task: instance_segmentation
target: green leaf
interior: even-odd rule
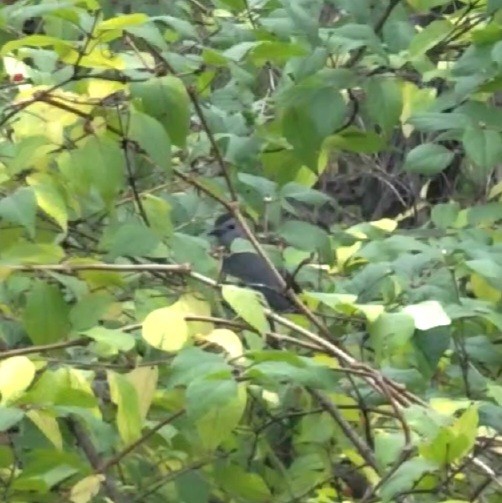
[[[117,407],[116,421],[118,430],[121,438],[124,444],[130,444],[139,438],[141,434],[142,423],[137,393],[135,388],[131,382],[124,376],[108,370],[107,377],[110,389],[110,395],[113,402]]]
[[[226,362],[224,357],[220,354],[210,353],[201,349],[192,347],[188,347],[181,350],[174,359],[170,367],[169,384],[174,387],[180,385],[187,385],[199,378],[213,374],[223,375],[225,372],[231,374],[231,366]]]
[[[443,20],[438,21],[434,21],[426,26],[423,30],[416,35],[411,42],[409,48],[409,53],[412,58],[416,58],[423,55],[443,40],[452,29],[453,27],[449,21]]]
[[[30,291],[27,296],[26,305],[22,316],[24,326],[30,338],[34,344],[46,344],[60,341],[68,335],[70,327],[69,312],[69,307],[65,301],[61,291],[56,286],[37,281]]]
[[[329,37],[327,41],[328,47],[334,51],[348,52],[359,48],[367,46],[376,50],[380,50],[380,42],[371,26],[365,24],[347,23],[340,27],[330,30]]]
[[[322,261],[329,263],[333,261],[333,255],[329,239],[327,233],[319,227],[306,222],[287,220],[279,229],[280,235],[291,245],[302,250],[319,253]]]
[[[79,300],[71,309],[69,316],[73,330],[78,331],[82,331],[97,325],[102,316],[104,315],[114,300],[114,298],[110,294],[97,292],[95,293],[89,294]]]
[[[135,340],[132,335],[117,329],[110,329],[100,326],[96,326],[82,333],[97,342],[111,347],[117,351],[127,352],[132,350],[135,345]]]
[[[308,52],[304,46],[290,42],[264,41],[252,47],[251,48],[248,54],[250,59],[255,65],[260,66],[267,62],[273,62],[279,64],[283,63],[293,57],[307,56]]]
[[[434,132],[442,130],[463,130],[469,123],[469,119],[467,115],[453,112],[452,113],[430,112],[420,112],[411,116],[407,121],[410,124],[420,131],[427,132]]]
[[[8,248],[1,253],[2,263],[7,264],[58,264],[64,257],[64,253],[61,247],[60,247],[55,244],[35,244],[23,242]]]
[[[413,148],[407,155],[404,165],[404,170],[409,172],[432,176],[437,174],[444,170],[453,160],[454,154],[444,147],[443,146],[430,143],[426,143]]]
[[[352,127],[348,127],[342,133],[327,137],[322,148],[328,151],[333,150],[342,150],[359,153],[377,153],[385,147],[385,143],[383,139],[375,133],[371,132],[366,132],[358,130]]]
[[[258,293],[250,289],[238,287],[233,285],[222,285],[222,296],[239,316],[262,334],[269,330],[269,326],[265,316],[262,304]]]
[[[300,161],[313,171],[317,171],[317,163],[322,139],[317,132],[316,128],[308,107],[288,107],[282,115],[282,127],[284,136],[294,149],[295,154],[297,155]]]
[[[4,197],[0,200],[0,217],[11,223],[20,225],[24,227],[28,233],[30,237],[34,238],[35,230],[35,224],[37,208],[37,204],[35,195],[33,189],[28,187],[20,187],[11,195]]]
[[[181,148],[185,146],[187,136],[189,131],[190,111],[190,101],[185,87],[181,79],[173,76],[165,76],[151,79],[144,83],[131,84],[131,93],[133,97],[137,97],[141,99],[144,112],[156,119],[163,125],[173,143]]]
[[[159,243],[158,237],[147,227],[140,223],[131,222],[120,226],[114,233],[106,237],[103,244],[109,249],[109,258],[112,259],[121,256],[132,256],[145,255],[153,251]]]
[[[217,478],[224,489],[228,493],[239,501],[244,501],[247,503],[262,503],[270,500],[272,496],[265,482],[259,474],[248,471],[237,465],[227,465],[220,466],[216,473]]]
[[[9,407],[0,406],[0,433],[8,430],[24,418],[25,412],[21,409]]]
[[[415,326],[413,318],[407,314],[397,313],[382,313],[375,322],[370,325],[370,332],[374,348],[380,360],[384,358],[390,358],[411,340],[415,330]]]
[[[380,490],[381,492],[381,497],[386,501],[392,501],[394,496],[398,493],[413,489],[416,482],[422,478],[426,473],[434,472],[437,468],[437,464],[417,457],[402,463],[386,482]]]
[[[446,229],[454,226],[454,224],[457,220],[460,209],[460,205],[456,202],[449,202],[451,203],[439,204],[435,205],[432,209],[431,214],[431,219],[435,226],[441,229]]]
[[[76,177],[75,184],[80,184],[74,188],[79,192],[84,188],[89,192],[96,190],[108,208],[115,203],[116,196],[123,190],[125,181],[124,154],[118,146],[116,142],[105,137],[93,136],[88,138],[83,147],[71,152],[71,173],[67,173],[69,178]]]
[[[187,413],[192,419],[197,420],[214,408],[218,408],[226,405],[229,401],[237,399],[237,384],[229,372],[224,371],[221,376],[219,374],[207,376],[196,380],[190,383],[186,391]]]
[[[10,174],[15,175],[34,166],[43,158],[48,156],[53,149],[53,145],[49,144],[46,136],[27,136],[29,137],[22,138],[14,145],[15,149],[15,153],[12,159],[4,160]]]
[[[499,132],[478,127],[470,127],[465,130],[462,140],[467,154],[479,167],[489,170],[502,160],[502,138]],[[483,173],[486,177],[489,173],[485,171]]]
[[[375,77],[368,80],[366,87],[366,102],[370,118],[382,128],[384,134],[388,136],[399,122],[402,110],[403,104],[401,89],[398,83],[395,79]]]
[[[128,135],[131,140],[136,141],[139,145],[146,153],[152,161],[152,162],[165,171],[169,171],[171,166],[171,144],[170,139],[164,128],[158,120],[150,116],[134,110],[131,116]]]

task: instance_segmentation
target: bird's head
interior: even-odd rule
[[[244,231],[242,227],[236,219],[232,215],[227,213],[220,216],[216,219],[213,229],[208,233],[217,239],[220,244],[228,248],[229,248],[234,240],[238,238],[247,239]]]

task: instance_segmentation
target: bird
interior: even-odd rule
[[[222,266],[222,272],[239,279],[247,286],[262,293],[272,309],[278,312],[291,312],[297,310],[294,304],[285,294],[285,289],[273,272],[266,261],[259,254],[252,252],[231,252],[231,246],[235,239],[248,239],[244,230],[234,216],[229,213],[225,213],[216,219],[213,228],[208,234],[216,238],[220,245],[224,246],[230,253],[223,257]],[[283,277],[287,285],[292,287],[294,291],[299,292],[300,288],[287,272],[279,271]]]

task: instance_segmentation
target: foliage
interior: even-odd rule
[[[0,364],[0,499],[15,502],[207,502],[450,501],[500,501],[500,436],[502,412],[501,362],[502,236],[501,127],[502,4],[498,0],[454,1],[189,0],[140,2],[24,0],[4,3],[0,11],[2,59],[0,166],[1,359]],[[239,285],[217,283],[219,262],[206,233],[217,214],[229,210],[242,219],[242,209],[258,225],[254,231],[274,264],[295,273],[302,287],[300,312],[282,317],[269,311],[256,293]]]

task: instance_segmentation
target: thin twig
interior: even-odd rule
[[[27,348],[18,348],[10,350],[2,351],[0,354],[0,360],[13,357],[37,353],[41,353],[59,349],[70,348],[68,347],[84,346],[88,345],[92,340],[88,338],[80,338],[78,339],[72,340],[64,342],[42,345],[26,347]]]
[[[38,271],[38,272],[53,271],[67,273],[82,271],[90,271],[94,270],[122,272],[164,272],[186,274],[191,273],[191,268],[189,264],[165,264],[151,263],[129,264],[109,264],[105,263],[79,264],[64,263],[62,264],[48,264],[26,265],[6,264],[0,266],[1,269],[5,269],[13,271],[31,272]]]
[[[186,412],[183,408],[181,410],[169,416],[165,419],[161,421],[138,439],[111,458],[101,463],[97,471],[104,474],[107,470],[116,465],[126,457],[130,453],[150,438],[163,427],[171,423],[180,417]]]

